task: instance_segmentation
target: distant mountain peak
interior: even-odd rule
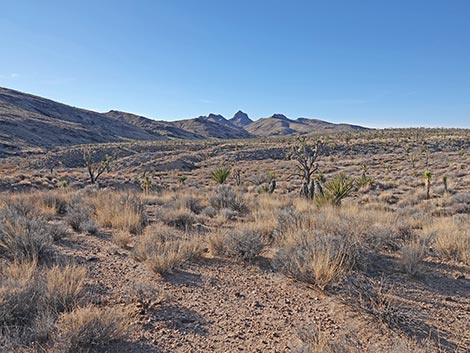
[[[277,114],[273,114],[270,118],[281,120],[284,120],[289,121],[291,120],[287,118],[284,114],[276,113]]]
[[[253,122],[249,117],[247,114],[240,110],[238,112],[234,114],[234,116],[230,119],[229,120],[231,123],[239,127],[244,127],[248,125]]]

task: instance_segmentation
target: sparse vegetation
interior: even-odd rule
[[[314,162],[308,192],[299,197],[298,188],[306,181],[291,174],[292,160],[285,159],[290,139],[249,140],[236,145],[233,141],[192,141],[126,142],[125,157],[114,160],[115,170],[99,176],[100,187],[86,185],[88,178],[80,163],[75,169],[69,166],[81,160],[80,149],[57,151],[64,163],[51,177],[49,171],[23,169],[14,186],[34,184],[35,192],[4,192],[0,196],[0,351],[30,353],[113,351],[112,342],[129,341],[117,350],[173,349],[170,342],[182,342],[181,350],[197,343],[204,350],[232,349],[235,341],[229,336],[230,348],[221,337],[229,318],[235,335],[239,331],[254,350],[280,350],[287,347],[295,352],[465,352],[468,348],[468,306],[464,299],[470,263],[470,216],[469,177],[465,166],[469,138],[463,132],[423,131],[433,152],[426,169],[433,171],[428,181],[417,172],[426,164],[424,153],[410,164],[408,148],[415,150],[413,130],[382,130],[348,134],[305,137],[312,149],[318,139],[323,140],[321,174]],[[221,162],[233,166],[223,184],[213,183],[207,176]],[[151,188],[142,187],[142,170],[161,169],[152,179]],[[117,144],[100,145],[98,155],[116,155]],[[299,342],[293,341],[295,322],[305,327],[298,332]],[[61,190],[59,180],[68,180],[68,190]],[[162,334],[152,342],[148,338],[157,331]],[[154,163],[155,155],[163,161],[158,167]],[[180,176],[190,179],[182,188]],[[129,337],[129,321],[136,323]],[[454,181],[448,190],[447,178]]]

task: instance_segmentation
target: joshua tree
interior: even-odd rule
[[[431,171],[427,170],[423,173],[424,182],[425,180],[426,192],[426,199],[429,199],[430,197],[430,191],[432,174]]]
[[[241,170],[238,168],[232,168],[232,174],[234,179],[237,186],[240,186],[241,184]]]
[[[220,166],[214,170],[213,171],[211,174],[211,178],[219,184],[224,184],[228,177],[230,173],[230,169],[224,166]]]
[[[444,189],[445,193],[448,193],[448,176],[446,175],[445,174],[442,178],[443,183],[444,185]]]
[[[152,183],[152,178],[147,174],[147,170],[145,170],[143,175],[143,179],[141,183],[141,187],[144,192],[144,193],[148,195],[151,189]]]
[[[84,163],[89,175],[90,181],[91,184],[95,184],[100,176],[105,172],[109,172],[111,169],[111,164],[114,160],[114,158],[109,156],[110,155],[105,155],[101,158],[97,158],[94,151],[91,146],[87,146],[82,149]]]
[[[318,170],[317,159],[319,155],[321,146],[321,141],[316,141],[312,143],[308,143],[305,136],[297,138],[296,142],[291,147],[290,159],[294,160],[296,162],[296,166],[298,170],[296,174],[302,178],[303,183],[300,192],[302,196],[311,199],[314,197],[315,189],[315,182],[312,176]]]
[[[62,166],[62,162],[60,161],[56,155],[52,154],[48,154],[44,162],[44,167],[48,169],[52,177],[54,174],[54,169],[58,167]]]

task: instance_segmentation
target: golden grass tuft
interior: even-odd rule
[[[70,264],[63,267],[55,266],[48,270],[46,276],[46,294],[49,303],[57,312],[68,311],[77,306],[83,295],[85,282],[87,275],[87,271],[85,267]]]
[[[129,336],[131,327],[129,314],[121,310],[110,308],[99,308],[88,306],[89,307],[80,308],[68,313],[63,314],[58,324],[59,328],[59,333],[56,342],[57,350],[62,353],[86,353],[106,350],[111,344],[126,340]]]
[[[119,230],[127,231],[133,234],[141,234],[147,222],[146,211],[145,213],[144,205],[139,195],[131,193],[107,192],[99,192],[92,201],[95,207],[95,214],[96,220],[101,226],[108,227]]]

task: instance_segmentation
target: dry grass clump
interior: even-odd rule
[[[169,226],[185,231],[191,230],[196,222],[196,218],[194,214],[188,209],[184,208],[180,208],[176,209],[165,209],[160,216],[162,222]]]
[[[53,239],[52,234],[56,234],[51,226],[44,220],[26,210],[21,210],[22,204],[11,204],[0,210],[0,256],[2,256],[17,261],[31,260],[44,258],[50,249]]]
[[[84,203],[80,198],[74,198],[69,204],[66,214],[65,219],[66,223],[70,225],[74,231],[79,232],[84,232],[90,234],[94,234],[97,232],[97,228],[94,222],[93,217],[93,209],[89,206]]]
[[[275,255],[273,262],[276,268],[282,272],[299,280],[316,285],[319,288],[323,290],[329,285],[338,280],[344,275],[349,272],[355,267],[359,260],[360,254],[357,245],[345,236],[339,236],[321,232],[301,231],[290,235]]]
[[[420,265],[423,260],[426,256],[428,252],[430,242],[430,238],[421,237],[410,242],[404,245],[400,250],[400,263],[402,271],[412,276],[418,275],[420,269]]]
[[[125,312],[116,309],[108,308],[99,308],[88,306],[63,315],[58,323],[59,331],[57,338],[56,351],[62,353],[79,353],[102,352],[110,345],[126,339],[130,332],[129,315]]]
[[[182,196],[177,198],[176,203],[177,208],[184,208],[189,210],[195,214],[200,214],[203,209],[205,208],[202,203],[200,199],[192,195],[184,195]]]
[[[131,234],[126,231],[119,230],[112,233],[112,238],[115,244],[119,246],[124,249],[128,248],[128,247],[132,240],[132,238]]]
[[[425,228],[425,231],[434,235],[435,239],[433,246],[438,253],[445,258],[462,262],[466,264],[470,264],[470,216],[462,215],[457,215],[451,218],[438,218],[429,226]]]
[[[217,210],[229,208],[240,213],[244,213],[248,210],[246,202],[241,195],[238,194],[231,186],[225,185],[220,185],[215,192],[211,194],[209,198],[209,202],[210,206]]]
[[[141,234],[147,223],[147,216],[145,210],[145,205],[137,194],[132,193],[100,192],[92,199],[95,209],[95,213],[96,221],[101,225],[105,227],[110,227],[114,229],[127,231],[133,234]]]
[[[83,296],[83,285],[86,274],[85,269],[72,265],[68,265],[64,267],[56,267],[39,272],[36,261],[20,263],[13,263],[3,268],[0,277],[0,336],[4,336],[5,344],[15,347],[12,351],[17,351],[20,346],[29,344],[33,342],[41,344],[46,342],[55,328],[55,322],[60,312],[71,310]],[[10,337],[7,341],[5,337]]]
[[[68,204],[70,200],[71,194],[67,193],[63,191],[49,191],[45,192],[35,193],[30,195],[30,199],[35,207],[41,215],[48,217],[65,214]]]
[[[256,228],[251,225],[237,225],[234,229],[224,230],[220,230],[214,234],[209,239],[209,250],[214,255],[221,256],[225,256],[238,259],[245,261],[253,261],[262,251],[265,245],[264,237]]]
[[[317,325],[309,325],[298,330],[297,334],[299,341],[293,348],[293,352],[298,353],[349,353],[358,352],[358,350],[352,347],[351,343],[347,342],[344,337],[332,339],[325,333],[321,331]]]
[[[58,312],[69,311],[76,307],[84,295],[84,287],[87,274],[86,268],[72,264],[64,267],[55,266],[48,270],[46,274],[46,299],[51,306]]]
[[[2,331],[8,330],[21,331],[26,331],[26,327],[31,327],[33,323],[38,316],[40,308],[37,302],[43,298],[43,287],[37,275],[37,266],[35,261],[28,263],[16,263],[8,266],[2,269],[0,285],[0,327]]]
[[[283,199],[270,194],[263,194],[257,197],[257,204],[253,208],[253,212],[252,212],[254,223],[259,231],[260,231],[269,242],[273,242],[275,235],[275,230],[282,232],[283,223],[279,222],[279,214],[287,205],[286,198]]]
[[[133,251],[133,255],[136,260],[143,262],[154,272],[162,274],[170,272],[177,268],[181,267],[185,263],[191,259],[199,256],[202,252],[202,248],[197,239],[189,239],[170,228],[157,226],[146,230],[144,235],[140,236],[137,240]]]

